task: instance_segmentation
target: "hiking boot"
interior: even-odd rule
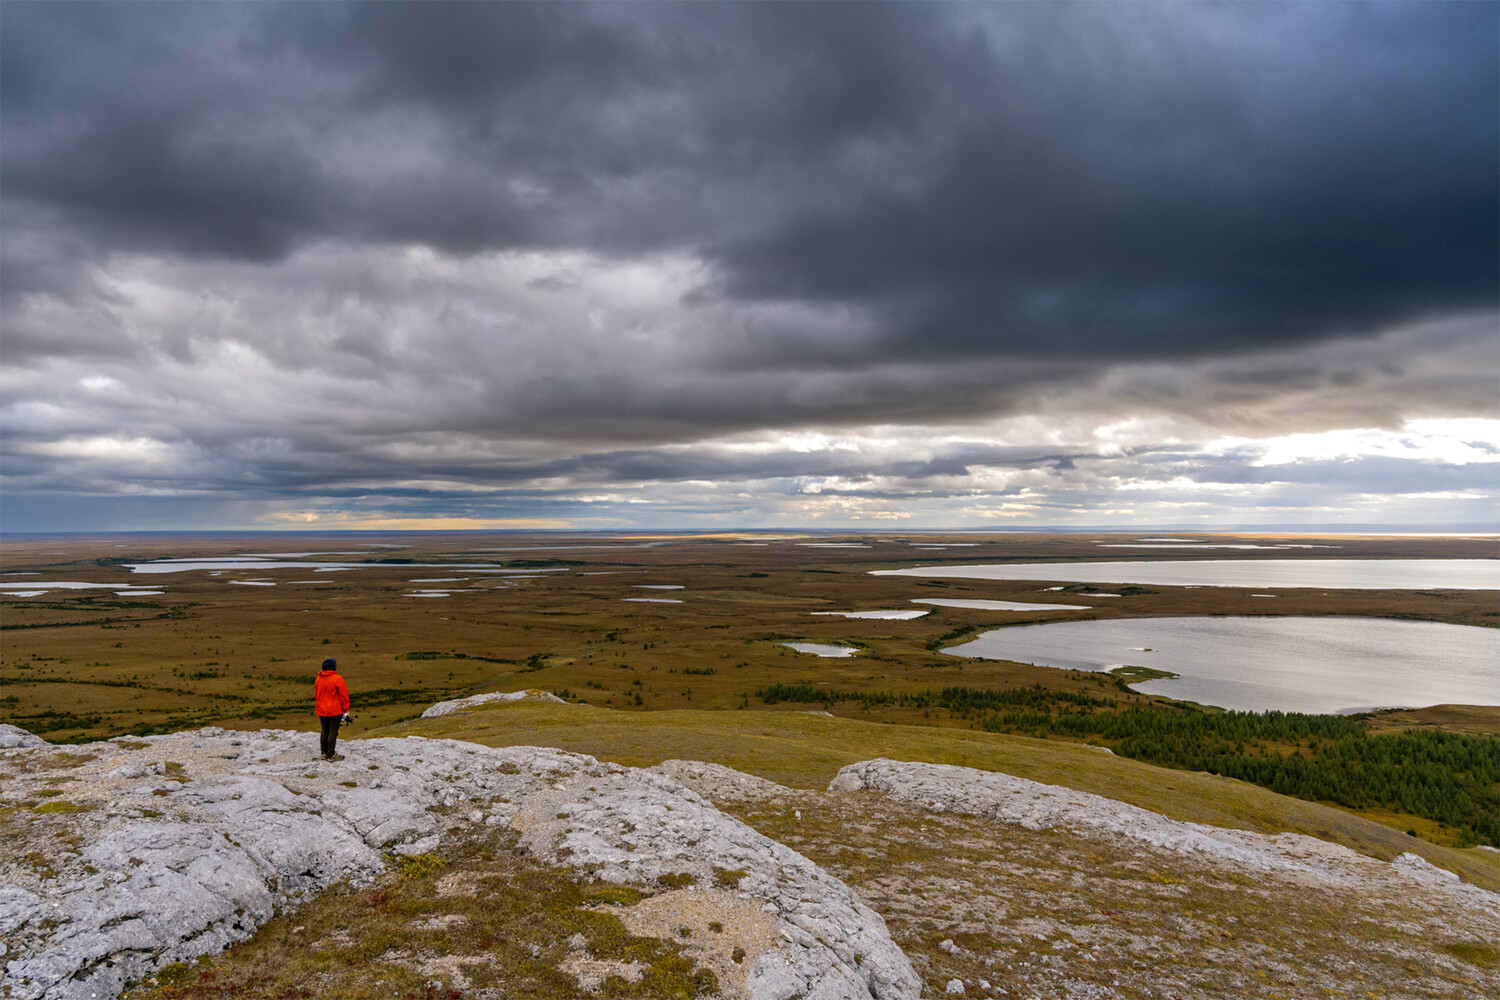
[[[340,761],[345,759],[344,755],[337,753],[325,756],[324,759],[330,761]]]

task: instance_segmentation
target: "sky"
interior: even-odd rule
[[[787,527],[880,530],[1055,526],[1496,525],[1500,517],[1500,5],[1492,2],[661,4],[34,3],[0,2],[0,530],[531,528],[586,529]]]

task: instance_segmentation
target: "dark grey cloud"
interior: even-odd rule
[[[1367,330],[1428,313],[1494,306],[1497,265],[1497,8],[1490,4],[1151,5],[571,5],[513,4],[121,5],[9,3],[4,10],[5,198],[48,210],[112,248],[138,245],[264,261],[321,238],[417,241],[460,255],[488,249],[579,248],[621,255],[672,246],[712,262],[704,293],[738,300],[820,302],[880,314],[872,332],[879,356],[913,352],[1142,355],[1217,350]],[[868,340],[847,352],[871,357]]]
[[[1500,264],[1500,6],[1491,3],[1077,4],[11,3],[0,4],[0,317],[6,379],[1,448],[8,490],[291,498],[351,491],[478,510],[463,489],[538,506],[593,490],[642,489],[663,509],[744,509],[687,482],[740,483],[748,496],[952,499],[972,496],[1109,498],[1119,466],[1247,487],[1263,473],[1226,474],[1190,445],[1173,468],[1158,444],[1490,415],[1500,406],[1495,350]]]

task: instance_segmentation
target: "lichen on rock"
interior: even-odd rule
[[[902,998],[918,996],[920,984],[880,918],[841,882],[792,850],[762,836],[664,774],[600,763],[591,757],[538,747],[491,748],[458,741],[415,738],[345,741],[343,762],[317,760],[316,735],[272,730],[244,734],[214,728],[139,739],[103,741],[61,762],[54,746],[8,726],[0,761],[0,801],[10,808],[6,829],[8,856],[0,859],[0,932],[5,939],[3,989],[15,1000],[69,1000],[116,995],[122,987],[172,963],[214,953],[251,935],[259,924],[341,879],[358,885],[378,875],[390,854],[418,854],[495,826],[513,826],[536,858],[587,870],[614,881],[656,885],[661,881],[732,920],[751,906],[774,932],[754,939],[770,943],[743,958],[743,997]],[[744,871],[731,891],[713,882],[716,872]],[[61,790],[42,810],[39,792]]]

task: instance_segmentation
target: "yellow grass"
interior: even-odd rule
[[[311,681],[323,656],[336,656],[353,694],[356,723],[343,733],[349,739],[415,716],[434,701],[488,691],[530,688],[564,691],[614,712],[537,713],[527,740],[578,748],[570,721],[585,715],[611,736],[599,753],[641,757],[695,756],[750,768],[793,784],[816,785],[843,763],[907,748],[924,758],[987,766],[1004,739],[974,732],[952,713],[842,703],[833,709],[849,726],[811,734],[797,704],[753,715],[770,721],[747,731],[741,707],[760,708],[753,692],[774,683],[810,683],[852,691],[913,692],[949,686],[1012,688],[1032,685],[1118,697],[1113,681],[1101,675],[947,656],[941,647],[1002,624],[1098,617],[1266,613],[1267,605],[1240,588],[1140,588],[1083,612],[994,612],[942,607],[908,621],[852,620],[809,612],[913,607],[912,598],[937,596],[1087,604],[1066,581],[1066,562],[1100,559],[1110,535],[849,535],[869,548],[809,548],[787,537],[761,547],[736,544],[745,535],[697,535],[587,536],[467,535],[7,538],[0,552],[0,570],[37,573],[36,579],[165,585],[163,596],[121,598],[108,591],[58,591],[36,599],[0,598],[0,721],[15,721],[56,742],[200,726],[313,729]],[[329,559],[393,558],[444,563],[561,560],[568,571],[432,601],[408,596],[418,578],[469,576],[456,586],[490,588],[500,580],[461,568],[379,565],[320,576],[305,569],[131,576],[117,562],[255,552],[361,550]],[[1500,621],[1493,592],[1284,591],[1275,603],[1280,614],[1383,615],[1492,626]],[[868,570],[916,564],[988,562],[1058,560],[1061,593],[1046,594],[1042,581],[929,580],[870,576]],[[1098,752],[1037,743],[1025,775],[1104,791],[1135,773]],[[1456,538],[1316,538],[1338,557],[1488,557],[1492,541]],[[1427,725],[1500,736],[1500,709],[1437,706],[1377,717],[1377,729]],[[1428,826],[1399,816],[1372,814],[1397,828],[1383,838],[1339,832],[1333,820],[1298,822],[1386,855],[1408,846],[1405,829],[1434,836]],[[1229,789],[1234,783],[1151,772],[1184,819],[1197,789]],[[1255,827],[1261,805],[1223,792],[1204,814]],[[853,645],[861,655],[845,660],[819,659],[781,646],[789,639]],[[1042,767],[1053,760],[1105,760],[1105,778],[1072,777],[1069,763]],[[274,578],[276,587],[230,586],[228,578]],[[642,595],[681,599],[673,605],[626,602]],[[912,544],[974,542],[934,552]],[[684,590],[647,591],[640,584],[680,584]]]
[[[477,707],[429,720],[417,720],[375,731],[370,735],[410,735],[462,739],[493,746],[534,745],[558,747],[630,766],[648,766],[673,758],[713,761],[796,788],[821,788],[846,764],[878,757],[924,761],[998,771],[1046,783],[1059,784],[1137,805],[1175,819],[1270,833],[1287,831],[1319,837],[1386,860],[1409,850],[1480,885],[1500,891],[1500,856],[1478,849],[1459,850],[1432,844],[1346,810],[1286,797],[1255,786],[1222,777],[1159,768],[1082,745],[950,728],[903,726],[794,712],[676,710],[641,714],[584,706],[524,702]]]

